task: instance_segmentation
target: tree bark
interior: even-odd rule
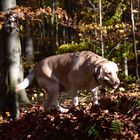
[[[19,100],[20,100],[24,102],[29,103],[29,101],[24,89],[20,94],[16,94],[15,91],[15,87],[19,82],[23,80],[23,71],[21,63],[21,47],[19,35],[17,31],[18,29],[16,25],[16,21],[17,17],[15,15],[11,15],[7,20],[4,27],[3,28],[0,32],[0,38],[1,36],[0,45],[1,46],[0,53],[0,59],[1,57],[0,64],[1,67],[0,72],[0,84],[1,88],[0,93],[1,98],[0,99],[0,109],[3,111],[7,110],[11,112],[11,117],[14,119],[19,117]],[[14,1],[15,0],[8,1],[5,0],[1,1],[2,10],[6,10],[15,6],[16,6],[16,0]]]
[[[24,41],[23,45],[25,50],[25,56],[30,66],[31,65],[34,63],[34,51],[33,44],[33,40],[30,35],[31,30],[30,29],[29,25],[27,23],[26,25],[27,34],[23,39],[23,43]]]
[[[102,0],[99,0],[99,10],[100,24],[100,43],[101,49],[102,57],[104,57],[104,47],[103,40],[102,27]]]
[[[135,24],[133,10],[133,0],[130,0],[131,10],[131,16],[132,26],[133,40],[134,51],[135,55],[136,69],[136,77],[138,81],[140,80],[138,66],[139,66],[138,61],[138,56],[136,44],[135,30]]]
[[[7,10],[10,8],[12,8],[16,6],[16,0],[1,0],[1,7],[2,11],[6,11]]]
[[[64,6],[68,15],[71,15],[69,16],[73,17],[73,11],[74,9],[72,0],[67,0],[69,1],[65,0],[64,1]],[[68,43],[70,43],[72,41],[73,33],[72,29],[68,27],[63,27],[65,28],[64,31],[65,35],[64,39],[65,37],[65,42]]]
[[[19,36],[18,32],[18,28],[16,26],[15,21],[11,21],[14,19],[14,20],[16,19],[15,15],[11,15],[8,20],[10,20],[10,24],[8,23],[7,22],[5,26],[6,38],[6,50],[7,72],[7,76],[6,76],[8,80],[7,87],[9,89],[8,94],[10,94],[12,107],[11,111],[13,119],[14,118],[18,118],[19,116],[19,100],[23,101],[24,102],[29,103],[29,101],[25,92],[25,90],[22,91],[18,94],[16,94],[15,89],[16,85],[23,80],[23,70],[21,62],[21,45]],[[13,26],[14,24],[14,28]]]

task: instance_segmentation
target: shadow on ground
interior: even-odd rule
[[[65,114],[60,113],[55,110],[49,112],[45,112],[42,105],[38,104],[32,106],[27,109],[21,108],[21,114],[20,119],[13,121],[2,122],[0,125],[0,139],[11,140],[56,140],[85,140],[90,139],[88,140],[113,139],[113,138],[120,139],[127,139],[140,140],[140,106],[137,102],[139,101],[135,97],[131,97],[124,95],[120,97],[118,96],[112,99],[112,97],[101,97],[100,102],[100,106],[91,106],[90,102],[83,106],[82,107],[71,110],[69,113]]]

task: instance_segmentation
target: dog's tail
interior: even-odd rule
[[[29,86],[30,83],[34,80],[35,74],[34,70],[32,71],[31,71],[23,81],[17,85],[15,91],[16,89],[16,93],[17,92],[24,89]]]

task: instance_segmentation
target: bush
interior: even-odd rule
[[[71,52],[75,52],[87,50],[92,51],[97,53],[97,49],[98,50],[94,43],[90,41],[82,41],[79,43],[73,42],[68,44],[64,44],[59,47],[58,48],[56,52],[57,54],[61,54]]]

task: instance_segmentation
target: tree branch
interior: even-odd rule
[[[94,10],[95,11],[99,10],[95,7],[95,6],[90,0],[86,0]]]

